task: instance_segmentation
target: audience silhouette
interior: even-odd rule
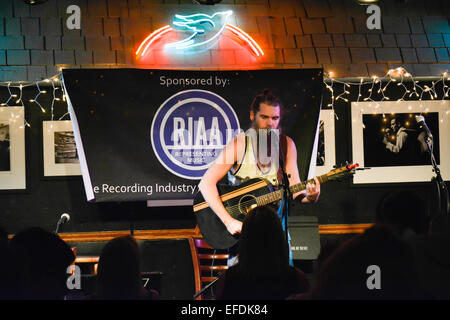
[[[387,193],[378,204],[376,218],[376,222],[392,226],[404,240],[415,234],[422,234],[427,232],[429,224],[429,220],[424,202],[418,194],[412,191],[406,190],[401,191]]]
[[[418,234],[407,239],[413,248],[416,259],[419,275],[420,282],[426,293],[435,299],[450,299],[450,230],[448,229],[449,221],[449,216],[444,213],[440,212],[435,214],[430,223],[429,232],[424,234]]]
[[[227,270],[218,281],[216,299],[221,300],[237,300],[246,299],[250,300],[283,299],[295,293],[307,292],[310,287],[306,276],[299,270],[289,265],[289,250],[287,240],[278,215],[272,207],[264,206],[255,209],[248,213],[244,221],[238,247],[238,263]]]
[[[358,300],[375,299],[422,299],[428,297],[423,294],[418,282],[413,252],[410,246],[404,242],[391,226],[377,224],[366,230],[363,234],[345,242],[325,261],[319,272],[317,283],[312,290],[309,296],[310,299],[354,299]]]
[[[1,226],[0,227],[0,248],[3,248],[8,246],[8,235],[5,229]]]
[[[420,285],[426,293],[428,297],[438,299],[450,299],[450,257],[448,254],[450,251],[450,233],[448,230],[448,218],[441,213],[435,214],[431,220],[428,216],[425,203],[419,195],[415,192],[407,190],[388,194],[380,203],[377,213],[377,220],[390,225],[394,227],[397,231],[412,247],[415,259],[418,275]]]
[[[429,234],[418,235],[410,238],[409,241],[413,249],[416,260],[419,278],[421,286],[428,295],[435,299],[450,299],[450,258],[449,254],[450,250],[450,235],[444,233]]]
[[[448,217],[437,215],[431,220],[428,215],[425,203],[417,193],[410,191],[388,193],[377,206],[376,223],[362,234],[343,242],[336,240],[323,247],[317,262],[319,269],[313,289],[303,272],[289,264],[289,251],[287,239],[276,211],[270,206],[258,207],[248,213],[244,221],[238,245],[238,262],[223,273],[216,284],[216,299],[220,300],[339,299],[345,300],[380,299],[450,299],[450,233],[446,227]],[[17,233],[9,242],[6,231],[0,225],[0,300],[10,299],[31,300],[59,300],[67,296],[67,267],[74,262],[75,257],[70,247],[57,235],[37,227],[25,229]],[[100,257],[94,295],[86,298],[101,300],[149,300],[158,298],[158,292],[143,288],[141,276],[141,257],[138,244],[132,236],[114,238],[103,247]]]
[[[104,247],[101,253],[98,267],[97,284],[95,299],[108,300],[148,300],[158,298],[158,293],[154,290],[148,290],[143,287],[141,276],[141,259],[138,245],[135,239],[130,236],[116,238],[108,242]]]
[[[19,294],[18,287],[19,275],[17,271],[17,266],[15,258],[9,246],[8,241],[8,236],[6,230],[0,226],[0,289],[0,300],[4,300],[19,299]]]
[[[17,284],[18,294],[17,299],[34,300],[57,300],[64,299],[67,292],[66,279],[67,281],[67,267],[74,261],[75,257],[70,247],[57,235],[37,227],[32,227],[19,232],[11,239],[9,244],[12,254],[15,257],[11,261],[16,264],[20,280]]]

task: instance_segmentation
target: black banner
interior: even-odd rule
[[[76,139],[87,197],[91,201],[153,201],[159,205],[190,204],[197,190],[197,183],[210,164],[235,134],[250,127],[249,108],[253,98],[268,87],[283,103],[280,129],[294,140],[297,146],[299,171],[302,181],[307,176],[318,122],[323,82],[321,69],[304,69],[233,71],[184,71],[128,69],[102,69],[80,70],[63,70],[63,78]]]

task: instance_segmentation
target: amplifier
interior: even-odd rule
[[[320,238],[318,226],[318,218],[314,216],[289,216],[288,221],[288,228],[291,240],[290,242],[293,260],[315,260],[319,256],[320,250]]]

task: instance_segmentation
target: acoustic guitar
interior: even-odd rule
[[[238,186],[231,186],[218,184],[217,186],[220,198],[225,208],[232,217],[238,220],[243,221],[247,213],[251,211],[252,209],[279,201],[283,198],[284,193],[284,189],[275,190],[271,184],[264,179],[256,178],[247,181]],[[237,243],[239,235],[235,236],[230,234],[226,227],[220,219],[209,206],[199,190],[194,199],[193,211],[195,212],[197,223],[205,241],[212,247],[216,249],[226,249],[231,247]],[[326,174],[317,177],[320,183],[322,184],[328,181],[339,180],[346,176],[353,174],[359,164],[350,164],[330,171]],[[305,190],[307,183],[314,183],[314,179],[309,180],[289,187],[290,194],[293,194]]]

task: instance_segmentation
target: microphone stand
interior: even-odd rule
[[[55,234],[58,234],[59,232],[60,225],[63,224],[59,221],[58,220],[56,227]]]
[[[283,151],[281,140],[281,134],[279,137],[279,153],[280,155],[279,160],[279,164],[281,168],[282,178],[281,185],[283,189],[283,202],[282,217],[282,221],[284,221],[285,225],[285,232],[286,240],[289,246],[288,220],[289,202],[289,201],[291,194],[289,188],[289,177],[285,170],[284,156]]]
[[[135,221],[134,208],[130,215],[130,236],[133,237],[134,237],[135,223]]]
[[[61,224],[62,225],[66,223],[70,220],[70,216],[66,213],[64,213],[57,222],[55,232],[53,233],[58,234],[59,232]]]
[[[448,233],[449,229],[448,227],[449,225],[449,199],[448,190],[446,185],[441,175],[440,170],[437,165],[433,152],[433,140],[432,136],[427,135],[426,141],[428,148],[428,152],[431,158],[431,163],[433,167],[433,170],[435,173],[437,175],[430,180],[436,182],[438,194],[438,214],[443,215],[445,223],[445,229]]]
[[[193,299],[195,299],[199,296],[209,288],[217,282],[220,278],[221,274],[219,275],[218,275],[216,279],[212,281],[199,291],[198,292],[194,294]]]

